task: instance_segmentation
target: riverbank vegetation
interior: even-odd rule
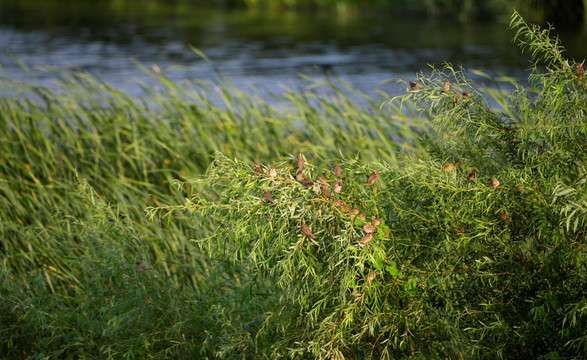
[[[0,353],[9,358],[61,359],[66,358],[300,358],[580,358],[587,350],[586,302],[587,136],[587,89],[582,62],[565,58],[561,46],[544,30],[528,25],[515,13],[511,21],[518,43],[536,63],[527,88],[517,85],[509,94],[481,87],[468,79],[466,71],[446,65],[403,82],[406,93],[382,103],[331,80],[318,80],[309,91],[288,90],[271,101],[233,87],[226,79],[215,83],[173,83],[157,67],[146,69],[155,82],[144,86],[145,96],[133,98],[84,73],[58,72],[59,85],[48,88],[3,77],[0,81]]]
[[[368,0],[150,0],[146,1],[132,0],[103,0],[95,3],[96,9],[117,14],[125,14],[129,11],[156,14],[165,14],[170,12],[193,13],[207,7],[220,8],[229,10],[237,8],[271,12],[288,11],[298,11],[302,12],[315,11],[320,11],[344,18],[350,16],[368,13],[385,13],[396,17],[401,16],[442,18],[452,21],[469,21],[479,19],[486,21],[503,20],[507,21],[508,16],[515,9],[532,18],[541,19],[543,11],[549,6],[550,1],[541,1],[519,0],[512,1],[496,0],[473,1],[451,0],[436,1]],[[85,7],[83,3],[58,0],[30,0],[25,3],[11,0],[0,0],[0,4],[7,9],[24,9],[28,12],[48,11],[53,13],[60,9],[65,18],[92,17],[92,13],[86,14],[82,12]],[[565,5],[565,13],[570,16],[579,11],[575,5],[571,10]],[[555,3],[560,8],[561,4]]]

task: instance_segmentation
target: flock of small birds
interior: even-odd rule
[[[355,215],[365,221],[365,215],[356,208],[351,208],[344,200],[332,198],[331,191],[336,194],[341,193],[343,186],[343,181],[341,177],[342,170],[339,164],[335,162],[332,166],[331,171],[335,179],[331,186],[329,186],[324,175],[320,174],[316,176],[316,182],[304,174],[305,161],[302,155],[300,154],[295,157],[295,168],[297,172],[291,176],[307,187],[319,185],[320,192],[321,196],[328,200],[332,201],[335,206],[343,212],[353,215]],[[366,245],[370,242],[381,220],[373,218],[370,222],[365,222],[363,225],[364,236],[358,240],[359,244]],[[271,178],[277,177],[277,171],[274,166],[266,167],[255,161],[253,171],[258,174],[266,173]],[[300,225],[300,230],[303,235],[315,239],[316,235],[312,231],[308,225],[303,222]],[[366,185],[374,185],[377,181],[379,177],[379,170],[374,170],[367,178]],[[275,202],[272,194],[266,189],[262,189],[262,197],[267,203],[274,204]]]
[[[322,174],[316,176],[316,180],[320,185],[320,192],[323,197],[333,201],[335,205],[344,212],[356,215],[364,221],[365,215],[355,208],[351,209],[344,200],[337,199],[333,199],[327,185],[326,180]],[[367,245],[372,239],[374,234],[377,230],[377,226],[381,223],[381,219],[374,218],[369,222],[364,222],[363,226],[364,236],[358,240],[358,244]],[[295,157],[295,164],[297,171],[294,178],[299,181],[305,186],[312,186],[316,183],[303,173],[305,162],[301,154]],[[343,182],[341,178],[342,171],[338,163],[333,163],[331,170],[336,179],[331,186],[332,192],[339,194],[342,190]],[[582,86],[585,71],[582,63],[576,63],[575,74],[578,78],[578,84]],[[315,240],[316,237],[308,226],[303,221],[300,226],[300,230],[302,234]],[[461,161],[445,163],[440,168],[445,171],[454,171],[461,163]],[[379,170],[374,170],[367,178],[367,185],[373,185],[378,181]],[[264,200],[269,203],[273,204],[274,200],[272,194],[266,189],[262,189],[262,195]],[[410,80],[408,84],[411,91],[416,91],[420,90],[421,79],[416,82]],[[490,177],[487,185],[492,188],[496,188],[500,186],[500,181],[494,177]],[[451,89],[451,84],[449,80],[445,79],[442,86],[441,93],[448,93]],[[267,171],[267,175],[271,178],[277,178],[277,172],[275,166],[270,166]],[[142,273],[153,269],[146,268],[141,262],[136,262],[135,267],[138,272]],[[476,181],[478,171],[473,168],[467,177],[467,181]],[[501,219],[509,225],[510,221],[508,214],[501,209],[498,214]],[[259,175],[262,171],[262,167],[259,162],[255,162],[253,171]],[[377,275],[376,271],[368,274],[367,276],[369,283]],[[463,98],[466,99],[470,97],[470,92],[466,89],[462,94]],[[524,189],[518,185],[514,188],[517,193],[521,193]],[[458,104],[459,98],[459,94],[453,91],[455,95],[455,99]],[[464,229],[461,227],[457,229],[457,233],[463,233]],[[237,195],[236,200],[240,199]]]
[[[461,95],[463,99],[466,100],[470,98],[470,91],[466,90],[459,95],[459,93],[455,91],[453,91],[455,103],[457,104],[461,101]],[[451,84],[449,80],[445,79],[443,82],[441,89],[440,88],[441,93],[449,93],[451,89]],[[411,91],[416,91],[420,90],[420,87],[421,81],[419,78],[417,82],[411,81],[408,82]]]
[[[343,212],[348,214],[355,215],[365,221],[365,216],[359,209],[350,207],[344,200],[333,198],[331,192],[338,194],[342,192],[343,182],[341,177],[342,171],[338,163],[333,163],[331,171],[336,179],[329,188],[326,178],[321,174],[316,176],[316,182],[304,174],[305,161],[300,153],[295,159],[295,167],[297,171],[292,177],[307,187],[319,185],[321,196],[332,201],[335,206]],[[358,244],[367,245],[372,239],[374,234],[377,230],[377,226],[381,223],[381,219],[373,219],[369,222],[364,222],[363,226],[364,236],[358,240]],[[315,240],[316,236],[312,231],[308,225],[303,222],[300,225],[300,230],[302,234]],[[454,171],[461,163],[461,161],[444,163],[440,168],[445,171]],[[379,175],[379,170],[374,170],[368,177],[366,181],[366,185],[373,185],[377,182]],[[262,196],[265,201],[272,204],[275,203],[273,196],[267,189],[262,189]],[[496,177],[491,177],[486,185],[492,188],[496,188],[500,186],[500,182]],[[267,175],[271,178],[277,177],[277,172],[275,166],[271,166],[265,169]],[[476,181],[478,176],[478,172],[475,168],[467,176],[467,181]],[[255,162],[253,171],[258,174],[264,173],[263,167],[259,162]],[[516,191],[521,193],[521,187],[517,186]],[[448,88],[450,83],[446,83]]]
[[[576,63],[575,70],[574,72],[578,79],[578,85],[583,85],[583,82],[585,70],[582,63]],[[455,103],[459,103],[461,97],[466,100],[471,97],[470,91],[464,90],[460,96],[458,92],[454,91],[453,92],[455,100]],[[422,82],[420,78],[416,81],[409,81],[408,84],[411,91],[416,91],[420,90],[420,86]],[[450,92],[451,88],[451,84],[449,79],[444,79],[441,89],[441,93],[446,93]]]
[[[333,163],[331,170],[336,179],[329,188],[326,180],[323,175],[318,175],[315,180],[319,185],[321,195],[325,198],[333,201],[334,205],[343,212],[356,215],[363,220],[365,216],[357,208],[350,208],[344,200],[332,198],[331,191],[337,194],[341,193],[343,185],[343,181],[341,177],[342,171],[338,163]],[[294,177],[304,185],[308,187],[316,184],[310,177],[305,175],[303,171],[305,164],[304,159],[300,153],[295,159],[295,165],[297,171]],[[365,234],[358,242],[359,244],[366,245],[372,240],[374,234],[377,230],[377,226],[381,223],[381,219],[373,219],[369,222],[364,222],[363,226],[363,230]],[[316,237],[308,225],[303,222],[300,225],[300,230],[303,235],[315,239]],[[445,163],[440,168],[445,171],[454,171],[461,163],[461,161]],[[366,183],[369,185],[373,185],[377,182],[379,174],[379,170],[374,170],[368,177]],[[581,63],[577,63],[575,73],[579,80],[581,85],[585,72]],[[418,91],[422,82],[419,78],[416,82],[410,80],[408,84],[411,91]],[[451,92],[451,84],[449,80],[444,79],[441,89],[442,94]],[[263,197],[266,202],[273,204],[274,200],[272,195],[267,189],[263,189],[262,192]],[[458,103],[462,94],[462,99],[468,99],[471,95],[469,91],[465,90],[461,95],[454,91],[455,102]],[[486,185],[492,188],[496,188],[500,186],[500,182],[496,177],[491,177]],[[478,176],[478,171],[473,168],[467,177],[467,181],[476,181]],[[271,178],[277,177],[277,172],[274,166],[270,166],[267,171],[267,175]],[[256,162],[254,165],[254,172],[260,175],[263,170],[260,163]],[[500,211],[499,215],[508,225],[510,221],[507,213]],[[522,188],[516,185],[515,192],[522,192]]]
[[[462,164],[459,160],[458,162],[452,162],[446,163],[441,166],[441,169],[445,171],[452,171],[456,169],[458,165]],[[487,184],[487,185],[492,188],[496,188],[500,186],[500,181],[496,178],[491,176]],[[476,169],[472,169],[472,170],[467,177],[467,180],[471,181],[475,181],[477,178],[478,171]],[[516,189],[521,189],[521,187],[517,186]]]
[[[575,74],[579,80],[579,84],[582,84],[583,77],[585,71],[581,63],[576,63]],[[443,164],[441,167],[442,170],[449,171],[455,170],[457,166],[461,164],[460,160],[459,162],[451,162]],[[411,91],[416,91],[420,90],[421,79],[418,79],[417,82],[411,81],[408,82]],[[448,93],[451,89],[451,84],[449,79],[445,79],[442,86],[441,91],[443,93]],[[500,181],[494,177],[489,178],[488,187],[496,188],[500,186]],[[477,170],[473,169],[467,178],[470,182],[477,179]],[[466,99],[470,97],[470,92],[466,89],[462,94],[462,98]],[[516,136],[518,134],[512,129],[506,128],[506,132],[512,133]],[[460,98],[458,93],[454,91],[456,103],[458,103]],[[517,190],[520,187],[516,187]]]
[[[497,213],[501,220],[505,221],[505,224],[509,226],[511,223],[509,216],[505,210],[501,209]],[[487,182],[487,186],[494,189],[499,187],[501,183],[498,179],[494,177],[490,177],[489,181]],[[446,163],[441,166],[441,169],[447,171],[451,171],[455,169],[461,162],[454,163]],[[472,170],[467,177],[467,181],[476,181],[477,179],[478,170],[472,168]],[[521,193],[524,191],[522,186],[516,185],[514,189],[515,193]],[[466,232],[463,227],[457,227],[456,230],[457,234],[462,234]]]

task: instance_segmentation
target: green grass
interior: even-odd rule
[[[173,83],[161,72],[145,68],[158,86],[144,86],[145,96],[131,97],[83,73],[56,72],[58,87],[47,88],[2,77],[0,83],[0,353],[7,358],[63,359],[72,358],[174,358],[580,358],[585,352],[585,246],[587,137],[585,83],[575,72],[576,61],[566,59],[547,32],[528,25],[515,13],[512,23],[518,41],[548,69],[543,74],[534,68],[529,89],[519,88],[508,94],[481,88],[467,79],[464,71],[447,66],[419,76],[421,88],[382,103],[332,80],[315,80],[314,87],[329,89],[328,93],[288,90],[270,103],[254,93],[234,88],[226,79],[216,83]],[[318,187],[305,187],[291,177],[296,154],[305,156],[307,176],[325,175],[327,189],[337,179],[328,171],[335,160],[343,168],[343,192],[325,198]],[[365,234],[363,225],[373,217],[383,220],[367,245],[358,244]],[[310,226],[317,239],[311,239],[300,232],[301,221]],[[376,185],[365,184],[372,170],[381,170]],[[365,220],[349,213],[340,200],[365,214]],[[263,200],[262,188],[273,193],[273,204]],[[441,170],[443,164],[460,161],[454,171]],[[444,78],[452,82],[451,92],[440,91]],[[266,166],[276,166],[277,177],[266,176]],[[263,163],[263,173],[254,173],[254,161]],[[489,94],[500,107],[491,109],[486,99]],[[487,185],[492,176],[501,182],[495,189]],[[473,168],[479,171],[476,181],[466,178]]]

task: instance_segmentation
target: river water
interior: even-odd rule
[[[135,95],[141,92],[134,79],[146,80],[147,76],[138,68],[133,59],[149,66],[155,64],[174,80],[213,79],[216,70],[226,75],[238,88],[245,89],[254,86],[270,93],[280,92],[281,86],[304,87],[310,83],[298,74],[321,78],[331,74],[370,94],[377,88],[393,94],[399,85],[382,81],[396,78],[413,79],[418,71],[428,69],[428,63],[440,66],[444,60],[463,67],[521,79],[527,78],[529,61],[512,42],[513,31],[508,30],[507,18],[498,23],[462,23],[393,17],[389,15],[346,15],[326,13],[266,12],[242,9],[229,11],[153,1],[128,1],[0,0],[0,62],[7,77],[50,84],[56,74],[38,69],[32,77],[22,69],[14,57],[34,68],[50,66],[82,68],[116,87],[125,89]],[[586,57],[585,41],[587,37],[584,32],[563,37],[569,49],[568,56]],[[192,44],[209,57],[211,65],[188,48]]]

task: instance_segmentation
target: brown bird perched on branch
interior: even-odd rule
[[[367,233],[372,233],[376,232],[376,227],[372,224],[368,222],[365,222],[363,225],[363,230]]]
[[[298,154],[295,160],[296,168],[297,166],[299,172],[300,171],[304,168],[304,160],[301,154]]]
[[[334,163],[332,167],[332,172],[335,176],[340,177],[341,173],[341,169],[339,165],[336,163]]]
[[[341,179],[339,179],[333,183],[332,188],[335,193],[340,193],[342,188],[342,185],[343,183]]]
[[[446,163],[441,166],[442,170],[449,171],[451,171],[455,169],[461,162],[459,160],[458,162],[452,163]]]
[[[317,238],[315,236],[310,229],[306,224],[302,222],[301,225],[301,232],[305,235],[310,237],[313,239]]]
[[[342,212],[350,212],[351,209],[350,208],[347,203],[343,200],[341,200],[335,199],[334,204],[335,206],[339,207]]]
[[[360,239],[357,241],[361,244],[366,245],[372,240],[373,234],[374,233],[368,233]]]
[[[312,179],[306,176],[304,176],[304,177],[301,181],[304,186],[310,186],[314,185],[314,183]]]
[[[508,225],[510,224],[510,221],[509,216],[505,210],[501,209],[498,212],[499,217]]]
[[[296,175],[296,179],[301,182],[305,186],[310,186],[314,184],[314,182],[308,177],[300,170],[299,170]]]
[[[491,177],[488,185],[493,188],[497,188],[500,184],[500,182],[497,178],[493,177]]]
[[[411,91],[415,91],[419,90],[420,86],[421,80],[416,81],[418,82],[410,81],[409,80],[409,84]]]
[[[268,190],[264,189],[262,191],[263,197],[265,200],[271,203],[273,203],[273,197],[271,193]]]
[[[140,262],[136,262],[135,265],[136,270],[140,273],[142,273],[146,271],[152,270],[151,268],[147,268]]]
[[[271,178],[275,178],[277,175],[276,168],[273,166],[272,165],[269,169],[268,174]]]
[[[305,178],[306,178],[305,174],[300,170],[296,173],[295,179],[296,177],[296,180],[301,181]]]
[[[369,177],[368,176],[367,182],[369,185],[373,185],[378,179],[379,170],[374,170]]]
[[[477,176],[477,170],[475,169],[474,168],[468,176],[467,179],[470,181],[476,180]]]
[[[445,79],[443,85],[442,90],[443,92],[447,92],[450,91],[451,87],[451,84],[449,80],[447,79]]]
[[[453,90],[454,97],[454,101],[455,105],[459,104],[460,100],[460,96],[458,92],[454,91]]]
[[[325,184],[321,184],[320,187],[321,192],[322,196],[328,199],[332,198],[331,197],[330,193],[328,189]]]
[[[581,84],[582,86],[582,82],[581,80],[583,79],[584,75],[583,75],[585,71],[582,65],[582,63],[577,63],[576,66],[575,73],[578,77],[580,81],[578,82],[580,86]]]
[[[365,276],[365,279],[368,283],[372,282],[379,273],[377,270],[374,270],[370,272]]]

